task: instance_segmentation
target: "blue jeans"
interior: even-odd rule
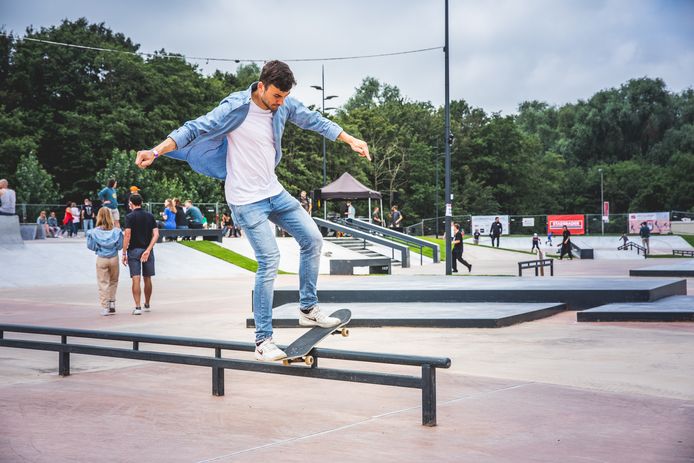
[[[83,230],[86,236],[86,232],[89,230],[94,228],[93,221],[93,219],[84,219],[82,224],[83,226]]]
[[[309,308],[317,303],[317,283],[322,245],[322,236],[316,224],[295,198],[284,190],[278,195],[245,205],[229,205],[238,224],[244,231],[254,251],[258,263],[253,298],[253,308],[256,327],[256,341],[261,341],[272,336],[272,314],[274,281],[276,277],[280,259],[280,253],[274,235],[274,227],[270,226],[269,222],[276,224],[291,234],[300,245],[300,259],[299,274],[300,284],[299,295],[301,308]]]

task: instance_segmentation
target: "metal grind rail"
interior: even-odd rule
[[[255,344],[229,341],[116,332],[6,324],[0,324],[0,346],[27,349],[58,352],[58,373],[62,376],[70,376],[70,354],[79,354],[208,367],[212,367],[212,394],[218,396],[224,396],[224,369],[297,376],[421,389],[422,393],[422,425],[436,426],[436,368],[450,368],[450,358],[386,354],[314,348],[311,353],[314,358],[313,366],[285,365],[278,363],[267,363],[250,360],[223,358],[222,351],[237,351],[254,352]],[[404,375],[318,367],[321,358],[349,361],[415,366],[421,368],[421,375]],[[141,349],[142,344],[166,345],[197,348],[214,349],[214,356],[194,355]],[[127,342],[132,344],[129,348],[68,343],[69,338],[81,338]],[[18,333],[53,336],[60,336],[60,341],[45,341],[7,338],[7,333]]]

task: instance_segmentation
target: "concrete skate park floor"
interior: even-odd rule
[[[72,355],[72,377],[57,377],[57,354],[2,348],[0,357],[0,461],[60,462],[89,461],[221,462],[232,461],[370,461],[581,462],[585,461],[690,462],[694,451],[694,323],[577,323],[575,311],[566,311],[546,319],[500,329],[353,328],[349,338],[329,337],[324,344],[327,348],[451,357],[452,367],[438,373],[438,427],[427,428],[420,426],[420,391],[408,389],[233,371],[226,372],[226,396],[211,396],[210,369]],[[213,278],[156,278],[152,312],[138,317],[130,315],[129,286],[121,282],[118,292],[118,316],[98,317],[95,284],[49,285],[0,289],[0,320],[4,323],[28,324],[249,341],[253,331],[244,327],[250,310],[252,273]],[[565,263],[562,275],[577,274],[625,276],[633,262],[595,262]],[[298,329],[277,329],[277,342],[288,343],[300,334]],[[321,277],[321,283],[347,283],[358,277]],[[280,275],[278,286],[297,285],[297,275]],[[383,371],[411,373],[407,367],[369,367]]]

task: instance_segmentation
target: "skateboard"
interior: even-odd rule
[[[349,336],[349,329],[344,326],[351,320],[351,311],[348,309],[340,309],[331,314],[330,317],[335,317],[340,319],[340,324],[329,328],[325,328],[317,326],[312,328],[293,342],[284,350],[287,355],[282,361],[284,365],[288,365],[301,362],[312,367],[315,361],[313,356],[309,354],[314,347],[322,340],[329,335],[334,334],[340,334],[344,337]]]

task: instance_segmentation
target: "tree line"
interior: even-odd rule
[[[134,150],[152,146],[183,122],[207,112],[230,92],[247,88],[260,74],[256,64],[240,65],[236,71],[204,75],[198,67],[162,49],[152,57],[63,47],[22,40],[6,31],[0,32],[0,177],[8,178],[17,191],[18,202],[49,203],[93,197],[109,177],[117,178],[121,186],[138,185],[150,202],[176,196],[199,202],[224,202],[222,183],[193,173],[183,162],[162,158],[153,169],[139,170],[134,165]],[[604,177],[604,198],[611,202],[611,212],[670,210],[694,210],[694,91],[670,92],[661,78],[635,78],[616,88],[601,90],[589,99],[556,107],[540,101],[522,102],[514,115],[488,113],[461,100],[451,101],[452,185],[454,214],[495,214],[600,213],[600,168]],[[443,214],[444,110],[427,102],[411,101],[395,86],[367,76],[346,104],[330,118],[369,143],[374,162],[355,163],[353,154],[342,144],[328,143],[327,171],[330,182],[347,170],[368,187],[384,193],[384,203],[399,205],[409,223],[436,215],[436,203]],[[281,182],[292,195],[322,187],[322,146],[320,136],[289,125],[283,137],[284,157],[277,171]],[[80,19],[25,32],[26,37],[136,53],[140,45],[103,25]]]

